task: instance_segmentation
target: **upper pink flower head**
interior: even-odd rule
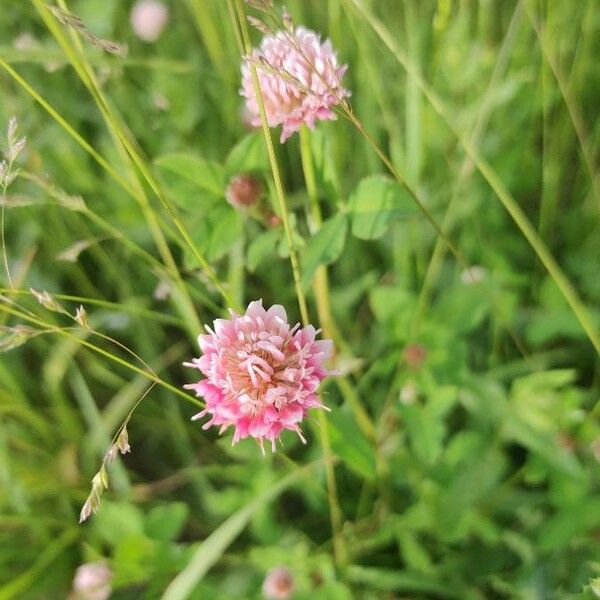
[[[320,381],[329,373],[323,365],[332,352],[332,342],[328,340],[315,341],[317,331],[310,325],[300,329],[298,324],[290,328],[285,309],[279,304],[265,310],[260,299],[250,303],[244,316],[231,311],[231,319],[215,319],[213,332],[207,325],[208,334],[199,335],[199,344],[203,353],[202,357],[183,364],[199,369],[207,378],[185,386],[205,398],[206,408],[192,418],[196,419],[208,414],[211,418],[204,426],[220,425],[222,432],[230,426],[235,428],[233,443],[247,437],[258,439],[262,449],[263,440],[267,439],[275,450],[275,441],[284,429],[295,431],[304,442],[299,425],[306,415],[308,409],[314,407],[324,408],[316,394]]]
[[[254,125],[259,126],[261,121],[250,64],[250,59],[256,66],[269,127],[275,127],[282,124],[281,143],[300,128],[303,123],[312,129],[318,120],[333,120],[337,117],[332,109],[350,94],[342,85],[342,78],[347,68],[346,64],[338,67],[336,54],[329,40],[322,42],[318,34],[303,27],[298,27],[294,30],[278,32],[264,37],[259,48],[253,50],[252,57],[242,62],[242,86],[241,93],[246,99],[246,104]],[[261,68],[261,62],[267,66]]]

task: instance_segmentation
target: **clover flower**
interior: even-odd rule
[[[169,18],[169,10],[167,6],[158,0],[138,0],[133,7],[130,16],[130,20],[132,28],[136,36],[143,41],[148,42],[154,42],[159,38],[168,22]]]
[[[262,587],[262,592],[265,599],[270,600],[288,600],[292,596],[294,589],[294,577],[290,570],[285,566],[281,566],[270,569],[264,579]]]
[[[225,196],[228,203],[235,208],[241,209],[245,209],[255,205],[263,194],[263,185],[260,179],[259,179],[251,173],[240,173],[231,178],[225,190]]]
[[[73,582],[73,594],[71,597],[75,600],[106,600],[110,597],[112,590],[111,582],[114,574],[106,563],[101,561],[93,563],[86,563],[78,567]]]
[[[242,64],[242,88],[240,92],[246,99],[246,106],[252,118],[251,123],[257,126],[261,124],[259,108],[250,64],[255,64],[269,127],[283,126],[280,141],[284,141],[304,124],[313,129],[317,120],[335,120],[334,107],[351,94],[342,86],[342,78],[348,66],[337,64],[337,57],[329,40],[322,42],[318,34],[304,27],[298,27],[289,31],[281,31],[264,37],[261,44]]]
[[[231,318],[214,320],[214,330],[206,326],[208,334],[199,335],[199,343],[203,356],[183,364],[200,370],[206,378],[196,383],[185,385],[206,401],[205,409],[192,418],[197,419],[209,414],[210,419],[203,427],[220,426],[220,434],[232,425],[235,429],[232,444],[248,437],[256,438],[262,449],[264,440],[271,441],[272,451],[282,431],[287,429],[296,432],[305,444],[300,425],[310,408],[325,408],[317,395],[318,384],[329,374],[324,365],[332,350],[332,342],[328,340],[316,340],[317,331],[310,325],[302,328],[297,324],[291,328],[284,308],[280,305],[273,305],[267,311],[260,300],[250,303],[243,316],[231,311]]]

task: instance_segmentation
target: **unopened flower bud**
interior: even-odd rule
[[[73,585],[73,590],[74,598],[81,600],[106,600],[110,597],[112,590],[111,583],[113,574],[108,565],[103,562],[96,562],[94,563],[87,563],[79,566],[75,574]]]
[[[282,225],[282,221],[280,217],[274,214],[269,217],[269,219],[268,223],[269,227],[274,229],[279,227]]]
[[[294,588],[294,580],[291,571],[286,567],[277,567],[270,570],[266,575],[263,583],[262,590],[264,597],[268,600],[288,600],[292,595]]]
[[[488,273],[486,268],[482,266],[478,265],[474,265],[463,270],[460,275],[461,282],[466,285],[470,285],[482,282],[486,278]]]
[[[130,20],[132,28],[137,37],[146,42],[154,42],[160,37],[169,19],[169,11],[167,6],[158,0],[138,0],[131,11]]]
[[[423,345],[417,344],[408,344],[404,349],[402,356],[404,361],[409,368],[415,370],[419,369],[423,364],[427,355],[427,349]]]
[[[251,207],[257,203],[263,193],[263,184],[258,178],[250,173],[242,173],[235,176],[230,180],[225,192],[225,196],[230,205],[238,209]]]

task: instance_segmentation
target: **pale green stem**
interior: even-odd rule
[[[305,326],[309,324],[308,310],[301,280],[300,266],[296,249],[294,245],[286,200],[283,186],[269,127],[256,66],[250,62],[251,72],[259,109],[264,136],[275,185],[277,198],[286,236],[295,285],[302,321]],[[327,420],[322,409],[318,413],[318,419],[321,441],[324,457],[330,514],[334,543],[334,554],[337,565],[343,569],[347,563],[347,554],[342,535],[342,515],[339,503]],[[246,54],[250,54],[252,50],[243,7],[241,0],[236,0],[238,19]]]
[[[319,230],[322,220],[310,141],[310,132],[304,124],[300,131],[300,141],[301,159],[310,205],[310,229],[313,234]],[[325,336],[334,340],[337,346],[345,345],[338,330],[332,315],[327,268],[321,264],[314,275],[313,283],[319,319]],[[374,439],[375,429],[372,421],[362,405],[361,401],[348,378],[341,376],[336,376],[335,381],[340,391],[349,405],[360,428],[368,439]]]

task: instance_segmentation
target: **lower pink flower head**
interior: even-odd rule
[[[283,126],[280,140],[284,141],[304,124],[313,129],[317,120],[335,120],[334,107],[351,94],[342,86],[342,78],[347,68],[346,64],[338,66],[336,54],[329,40],[322,42],[318,34],[302,26],[288,32],[282,31],[264,37],[260,46],[242,64],[242,84],[241,95],[246,98],[246,104],[253,125],[260,126],[261,122],[258,102],[250,65],[250,60],[256,67],[269,127]]]
[[[231,311],[231,319],[215,319],[213,332],[207,325],[208,334],[199,335],[199,343],[203,356],[184,365],[199,369],[206,378],[196,383],[185,385],[206,401],[206,408],[192,418],[196,419],[209,415],[211,419],[204,425],[204,429],[214,425],[221,426],[221,433],[231,425],[235,429],[233,443],[248,437],[257,439],[262,449],[264,440],[270,441],[275,451],[275,441],[285,429],[296,432],[304,443],[300,425],[310,408],[325,408],[317,395],[318,384],[329,374],[324,364],[332,352],[332,340],[316,340],[317,331],[310,325],[300,329],[298,324],[290,328],[285,309],[280,305],[275,305],[266,310],[259,299],[250,303],[243,316]]]

